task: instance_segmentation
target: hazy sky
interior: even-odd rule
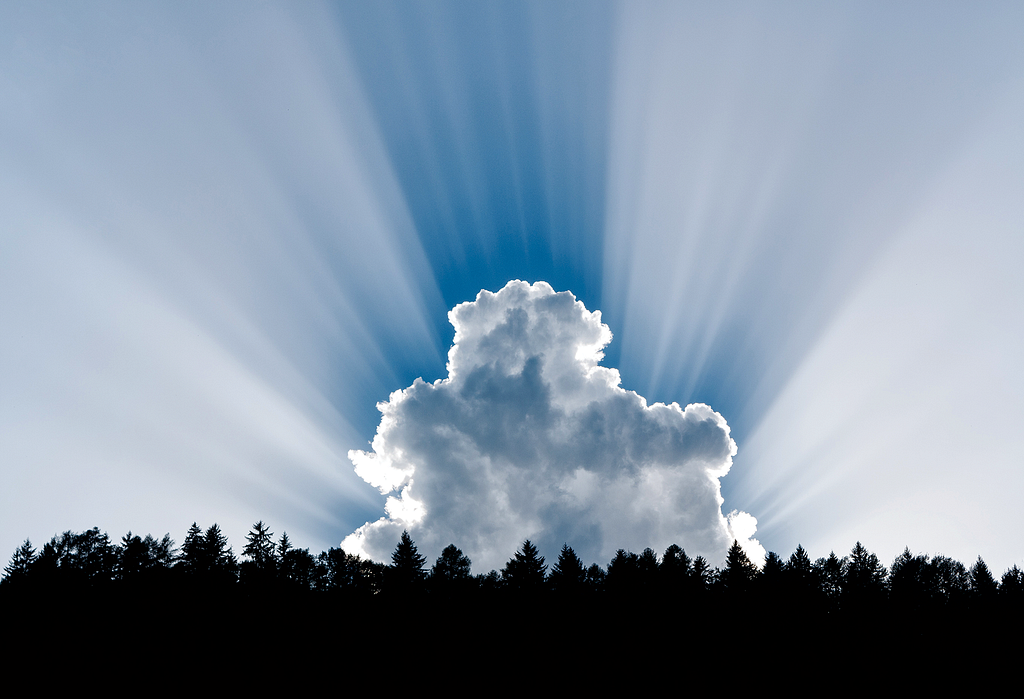
[[[385,514],[385,495],[357,476],[348,452],[369,450],[381,417],[375,405],[415,382],[443,379],[454,331],[447,311],[518,278],[572,292],[614,335],[600,366],[619,369],[622,388],[653,402],[705,403],[725,420],[738,450],[721,482],[722,510],[753,514],[760,543],[787,556],[801,542],[813,557],[848,552],[858,538],[887,563],[904,548],[971,561],[980,553],[997,572],[1024,559],[1024,274],[1024,7],[1019,3],[440,3],[50,3],[33,1],[0,5],[0,557],[29,536],[37,546],[63,529],[183,535],[190,523],[221,524],[237,550],[256,519],[318,552]]]

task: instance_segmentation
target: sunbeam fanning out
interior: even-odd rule
[[[603,565],[610,549],[672,543],[719,558],[730,536],[773,550],[847,551],[858,540],[888,559],[905,547],[971,560],[981,553],[995,570],[1024,562],[1024,474],[1021,277],[1024,230],[1024,4],[906,3],[450,2],[43,2],[0,4],[0,550],[86,527],[181,534],[190,522],[219,523],[236,544],[257,519],[315,549],[348,543],[384,557],[407,525],[428,552],[452,542],[474,553],[474,567],[497,566],[529,535],[550,553],[565,541]],[[527,329],[546,318],[550,335],[474,345],[472,313],[518,290]],[[619,442],[587,432],[617,410],[623,429]],[[567,304],[558,314],[538,315],[542,297]],[[600,392],[592,414],[572,401]],[[499,405],[485,420],[465,406]],[[387,420],[423,408],[404,428]],[[431,414],[432,400],[463,412]],[[691,427],[709,437],[692,452]],[[519,431],[535,441],[500,442]],[[638,449],[641,428],[656,435]]]
[[[482,287],[497,288],[513,277],[543,278],[597,303],[602,249],[598,241],[604,213],[605,159],[613,6],[607,3],[414,3],[387,1],[339,4],[339,12],[416,226],[449,306],[471,297]]]
[[[880,541],[880,553],[893,558],[907,542],[939,542],[944,552],[964,560],[979,555],[1007,566],[1022,554],[1016,537],[998,533],[1024,531],[1021,480],[1024,440],[1019,425],[1024,387],[1024,279],[1019,270],[1024,248],[1024,151],[1006,148],[1024,125],[1024,81],[1020,81],[990,106],[993,116],[977,126],[973,139],[936,178],[929,193],[861,285],[833,319],[758,426],[745,448],[747,458],[759,467],[735,494],[790,541],[800,537],[809,547],[828,548],[837,537]]]
[[[1001,29],[991,18],[978,18],[966,7],[963,16],[936,16],[930,31],[915,30],[919,16],[894,14],[881,30],[868,16],[840,6],[749,6],[741,10],[678,4],[626,6],[620,18],[611,134],[604,288],[607,316],[622,323],[622,370],[651,394],[682,389],[685,396],[720,400],[747,429],[763,411],[883,246],[913,213],[935,174],[957,151],[1006,81],[1005,51],[978,52],[962,39]]]
[[[232,6],[195,7],[187,14],[160,5],[120,6],[111,14],[61,3],[44,11],[26,6],[0,24],[4,42],[0,278],[4,340],[0,348],[4,422],[0,436],[5,476],[2,515],[5,536],[41,538],[53,529],[76,528],[85,517],[112,529],[177,528],[191,519],[218,520],[238,536],[268,508],[320,542],[331,543],[360,521],[375,499],[341,464],[351,442],[373,426],[352,421],[349,400],[371,405],[392,386],[440,362],[431,316],[444,308],[340,40],[322,14],[312,11],[294,17],[267,5],[238,16]]]
[[[999,351],[987,353],[985,376],[1019,377],[1007,351],[1021,340],[1018,285],[1004,261],[1016,258],[1009,237],[1024,235],[1018,191],[1006,182],[1020,183],[1022,119],[1003,94],[1020,94],[1023,61],[1020,8],[988,13],[966,5],[935,8],[865,4],[750,5],[625,4],[618,18],[613,91],[602,307],[622,341],[612,358],[630,384],[652,399],[709,402],[728,417],[740,447],[735,476],[724,483],[727,500],[753,512],[768,505],[778,517],[760,528],[761,541],[785,551],[803,542],[843,551],[861,537],[893,556],[907,544],[971,555],[961,543],[1021,522],[1008,502],[996,515],[979,495],[961,501],[960,490],[941,476],[964,468],[957,454],[991,442],[989,421],[957,421],[952,406],[986,391],[974,357],[990,336]],[[928,434],[887,451],[888,429],[862,435],[838,390],[854,386],[865,410],[890,425],[936,420]],[[1011,486],[1002,492],[1019,500],[1024,488],[1005,466],[1024,457],[1018,441],[1006,434],[997,441],[999,458],[970,465],[979,488],[993,480]],[[900,242],[947,172],[955,179],[942,190],[949,217],[930,215],[910,246]],[[985,158],[965,166],[961,155],[980,129],[989,135]],[[852,312],[859,318],[841,349],[827,340]],[[966,332],[972,351],[952,353],[943,337]],[[935,415],[935,392],[956,385],[943,418]],[[1015,545],[987,550],[1006,563],[1024,551]],[[1020,398],[992,402],[1021,417]],[[965,317],[956,311],[969,297],[980,304]],[[840,446],[830,441],[843,429],[853,430]],[[756,431],[756,449],[745,451],[745,439]],[[914,330],[923,322],[935,324],[925,337]],[[973,521],[970,536],[957,522]],[[847,479],[861,479],[854,495]],[[954,452],[937,447],[953,440]]]

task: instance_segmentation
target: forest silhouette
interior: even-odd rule
[[[215,673],[227,658],[249,663],[254,646],[283,663],[321,663],[332,668],[342,656],[363,670],[392,671],[378,644],[386,638],[416,639],[427,643],[419,658],[425,671],[456,661],[502,673],[508,659],[526,654],[565,660],[598,674],[610,667],[675,666],[682,658],[718,675],[734,672],[734,653],[741,651],[762,670],[793,662],[839,671],[852,662],[891,670],[969,668],[992,663],[991,648],[1017,646],[1024,601],[1024,573],[1015,565],[996,579],[980,556],[970,568],[952,558],[902,552],[888,568],[859,542],[845,557],[834,554],[812,561],[802,546],[785,559],[772,552],[758,568],[735,541],[720,568],[674,544],[661,555],[648,548],[638,554],[620,549],[605,566],[584,563],[567,542],[550,566],[532,541],[524,540],[502,569],[473,575],[470,560],[453,542],[430,565],[408,532],[403,532],[387,565],[333,548],[316,555],[296,547],[286,533],[277,538],[261,520],[249,531],[239,560],[219,527],[191,525],[178,549],[169,534],[159,538],[126,533],[117,543],[98,529],[57,534],[37,551],[28,539],[14,552],[0,579],[0,613],[19,641],[12,652],[28,660],[73,648],[112,647],[139,671],[158,657],[174,657],[185,644],[197,647],[188,665]],[[576,690],[570,675],[555,683]]]
[[[425,644],[417,658],[425,672],[456,661],[495,673],[505,672],[505,662],[523,654],[572,662],[594,674],[616,667],[675,667],[683,659],[718,677],[733,673],[737,651],[764,671],[796,661],[819,670],[841,671],[851,663],[900,673],[910,661],[915,669],[971,668],[992,662],[992,647],[1016,647],[1024,603],[1024,574],[1015,564],[997,580],[980,556],[970,567],[948,557],[902,552],[887,568],[859,542],[842,558],[834,553],[812,561],[801,545],[786,559],[771,551],[758,568],[735,541],[720,568],[674,544],[660,555],[649,547],[638,553],[620,549],[605,566],[583,562],[567,542],[551,565],[527,539],[501,569],[473,575],[469,558],[453,543],[430,565],[407,532],[402,534],[387,565],[333,548],[315,555],[259,521],[249,531],[239,559],[216,523],[205,530],[193,522],[179,549],[169,535],[158,538],[127,533],[116,543],[97,528],[57,535],[38,550],[27,540],[14,552],[0,579],[0,612],[19,641],[7,657],[27,660],[72,649],[107,647],[125,659],[122,664],[145,677],[154,658],[175,657],[184,645],[194,647],[186,672],[218,673],[227,658],[249,664],[253,652],[282,664],[335,666],[341,657],[363,671],[393,672],[385,649],[398,638]],[[578,689],[572,675],[551,679],[565,689]]]
[[[640,554],[620,549],[604,568],[597,563],[586,565],[567,542],[550,567],[533,543],[526,539],[501,570],[472,575],[470,559],[453,543],[430,566],[406,531],[397,542],[389,565],[331,548],[316,555],[293,545],[286,533],[277,538],[261,520],[251,527],[239,559],[216,523],[204,530],[194,522],[179,549],[168,533],[160,539],[128,533],[115,543],[97,528],[56,535],[37,551],[28,539],[16,550],[3,571],[0,592],[4,597],[62,593],[210,594],[245,597],[254,595],[398,599],[407,597],[439,601],[543,599],[601,601],[644,599],[724,606],[779,605],[803,614],[829,615],[885,611],[892,614],[986,612],[1019,608],[1024,600],[1024,573],[1015,564],[997,580],[980,556],[970,567],[946,556],[902,552],[888,568],[859,542],[843,557],[833,553],[813,561],[801,545],[786,559],[770,551],[761,567],[754,565],[737,542],[732,543],[722,567],[713,567],[701,556],[691,557],[678,545],[670,545],[662,555],[647,547]]]

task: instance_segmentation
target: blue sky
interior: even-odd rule
[[[0,14],[0,549],[96,525],[119,537],[129,530],[182,537],[190,522],[220,523],[235,544],[258,518],[318,551],[383,514],[383,497],[354,474],[347,451],[366,448],[380,417],[374,405],[416,379],[442,379],[452,335],[447,310],[514,279],[548,282],[601,313],[614,336],[603,361],[648,401],[705,402],[727,420],[739,450],[721,487],[725,505],[756,516],[760,543],[787,555],[800,542],[815,556],[849,550],[858,539],[888,562],[904,547],[971,560],[980,553],[997,570],[1022,561],[1024,330],[1024,196],[1024,12],[1018,3],[833,3],[104,3],[87,5],[7,3]]]

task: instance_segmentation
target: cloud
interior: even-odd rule
[[[526,537],[532,539],[550,556],[566,541],[586,560],[606,564],[618,548],[662,550],[673,542],[718,564],[733,540],[738,538],[756,561],[765,553],[753,538],[757,520],[743,512],[723,516],[719,479],[729,471],[736,448],[725,419],[706,405],[648,404],[642,396],[620,387],[619,371],[598,365],[612,336],[599,311],[590,312],[569,292],[555,293],[549,284],[512,281],[497,293],[481,290],[475,301],[458,304],[448,315],[456,331],[447,366],[448,378],[429,383],[419,379],[377,406],[383,415],[370,451],[348,452],[357,474],[387,496],[384,516],[357,529],[341,543],[346,550],[386,561],[404,528],[408,529],[424,553],[433,556],[453,542],[471,557],[477,570],[499,569]]]

